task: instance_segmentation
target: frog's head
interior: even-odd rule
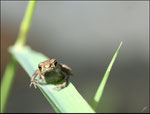
[[[39,67],[40,72],[45,72],[51,70],[52,70],[57,66],[57,62],[56,59],[52,59],[45,61],[38,64],[38,69]]]

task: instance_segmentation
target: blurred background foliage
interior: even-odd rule
[[[121,41],[124,43],[121,49],[114,65],[107,83],[101,101],[98,106],[97,112],[140,112],[145,108],[144,112],[149,112],[149,73],[149,5],[148,1],[139,1],[130,2],[125,1],[121,2],[117,1],[113,2],[95,2],[77,2],[73,1],[69,2],[46,2],[38,1],[35,10],[30,31],[29,31],[27,43],[29,45],[35,50],[39,51],[51,58],[55,58],[59,61],[68,65],[73,69],[74,76],[70,79],[82,96],[87,100],[89,104],[92,104],[93,98],[101,80],[114,53]],[[30,80],[25,71],[19,66],[18,69],[8,102],[6,112],[54,112],[54,111],[49,104],[40,91],[33,88],[31,90],[29,87]],[[5,69],[6,65],[10,59],[10,55],[7,50],[8,46],[13,45],[16,39],[21,22],[28,2],[26,1],[2,1],[1,4],[1,77]]]

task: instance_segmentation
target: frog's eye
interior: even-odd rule
[[[43,68],[40,66],[37,67],[41,70]]]
[[[56,66],[57,65],[57,61],[55,61],[54,65]]]

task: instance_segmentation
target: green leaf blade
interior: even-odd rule
[[[65,88],[59,91],[54,90],[54,89],[56,86],[51,84],[45,85],[41,85],[39,84],[38,86],[44,95],[50,103],[56,112],[61,112],[65,113],[69,112],[78,113],[84,113],[86,112],[91,113],[95,113],[88,103],[84,100],[82,96],[81,96],[73,85],[72,83],[68,83],[70,84]],[[36,52],[32,50],[28,47],[24,47],[19,49],[17,47],[17,49],[13,47],[9,49],[11,53],[16,59],[24,69],[29,75],[31,77],[33,73],[34,73],[37,68],[38,63],[42,62],[40,61],[44,61],[48,59],[50,59],[49,58],[40,53]]]
[[[9,63],[6,68],[3,78],[1,85],[1,113],[4,113],[6,106],[7,101],[9,96],[10,91],[13,83],[16,71],[17,64],[16,60],[12,57]]]
[[[121,46],[122,46],[122,41],[119,46],[112,59],[107,69],[101,82],[95,95],[94,100],[92,106],[93,109],[96,110],[98,104],[102,96],[104,88],[106,84],[108,78],[113,65],[116,59]]]
[[[6,107],[7,102],[8,98],[11,88],[11,87],[13,84],[13,82],[15,75],[17,63],[15,59],[12,56],[11,59],[5,70],[5,71],[2,82],[1,83],[1,112],[3,113]],[[33,0],[30,0],[23,19],[22,24],[21,23],[19,34],[14,46],[19,48],[20,47],[24,46],[26,42],[26,37],[30,27],[32,18],[34,12],[36,1],[37,0],[31,1]]]
[[[17,40],[16,39],[15,46],[17,47],[21,47],[25,45],[26,44],[27,36],[28,33],[30,28],[33,15],[35,9],[36,1],[37,0],[30,0],[27,7],[26,11],[21,24]]]

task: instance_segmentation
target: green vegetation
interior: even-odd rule
[[[12,55],[12,58],[6,68],[1,85],[1,112],[3,113],[5,109],[10,91],[12,86],[13,80],[14,79],[17,65],[17,61],[19,63],[28,74],[30,78],[37,68],[37,64],[40,62],[48,59],[48,57],[47,57],[41,53],[37,52],[33,50],[28,46],[26,45],[27,35],[28,32],[31,25],[31,22],[36,2],[37,1],[30,1],[28,6],[24,17],[22,23],[20,27],[20,31],[16,42],[14,46],[9,47],[9,51]],[[92,107],[87,103],[85,99],[81,96],[72,83],[70,82],[68,86],[60,91],[57,91],[53,89],[53,88],[57,87],[53,84],[43,85],[38,84],[38,87],[41,91],[48,101],[52,106],[56,112],[62,113],[69,112],[78,112],[83,113],[81,112],[91,113],[95,113],[94,109],[95,110],[99,101],[101,97],[108,78],[113,64],[117,56],[119,50],[122,44],[122,41],[121,43],[110,63],[102,81],[94,98],[94,101]]]

